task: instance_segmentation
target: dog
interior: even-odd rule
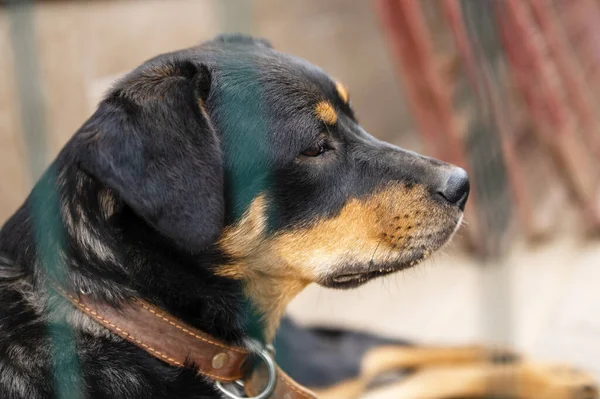
[[[595,399],[599,398],[597,384],[593,376],[586,372],[564,364],[535,361],[508,348],[477,346],[431,346],[417,345],[406,340],[386,338],[373,334],[341,328],[312,326],[304,328],[285,315],[277,332],[275,343],[277,363],[298,382],[309,387],[322,399],[425,399],[484,398],[553,399]]]
[[[270,344],[289,301],[310,283],[345,290],[418,264],[447,243],[460,226],[469,191],[469,178],[463,169],[377,140],[359,125],[351,106],[347,87],[307,61],[276,51],[267,41],[242,35],[222,35],[199,46],[154,57],[124,77],[108,92],[95,111],[58,154],[25,201],[0,230],[0,397],[8,399],[85,398],[218,398],[222,394],[211,379],[199,374],[192,364],[177,368],[126,340],[54,291],[78,293],[108,308],[122,309],[133,300],[142,300],[226,344],[251,349],[252,343]]]

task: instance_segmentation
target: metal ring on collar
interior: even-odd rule
[[[216,381],[216,385],[217,387],[225,397],[232,399],[266,399],[270,396],[273,391],[275,387],[276,381],[276,367],[275,362],[272,357],[270,353],[266,349],[262,349],[256,353],[265,363],[267,367],[268,371],[268,376],[269,378],[266,386],[263,391],[259,394],[255,396],[249,397],[242,397],[235,394],[227,390],[220,381]],[[243,382],[239,380],[235,382],[243,386]]]

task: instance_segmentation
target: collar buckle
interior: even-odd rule
[[[216,386],[226,398],[233,399],[267,399],[272,393],[276,384],[277,372],[275,362],[268,348],[263,347],[256,354],[260,357],[267,367],[268,375],[267,383],[262,392],[255,396],[250,397],[240,396],[225,388],[224,384],[219,381],[215,382]],[[245,386],[243,380],[237,380],[233,383],[241,387]]]

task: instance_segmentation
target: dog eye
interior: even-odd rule
[[[301,155],[308,157],[317,157],[330,150],[331,148],[327,143],[325,140],[319,140],[312,145],[301,153]]]

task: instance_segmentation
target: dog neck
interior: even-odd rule
[[[266,343],[271,343],[275,337],[276,332],[283,316],[290,301],[302,291],[308,283],[303,281],[283,277],[271,276],[258,272],[244,276],[244,293],[251,306],[251,313],[254,318],[255,324],[251,326],[250,331],[255,332],[251,334]]]
[[[245,298],[249,303],[254,322],[252,330],[256,333],[262,334],[261,339],[267,343],[272,341],[281,319],[290,301],[297,295],[311,282],[307,279],[300,277],[294,268],[284,262],[271,247],[266,227],[267,223],[266,200],[264,196],[259,196],[252,203],[238,222],[226,228],[217,246],[231,257],[232,261],[215,269],[217,274],[243,283]]]

